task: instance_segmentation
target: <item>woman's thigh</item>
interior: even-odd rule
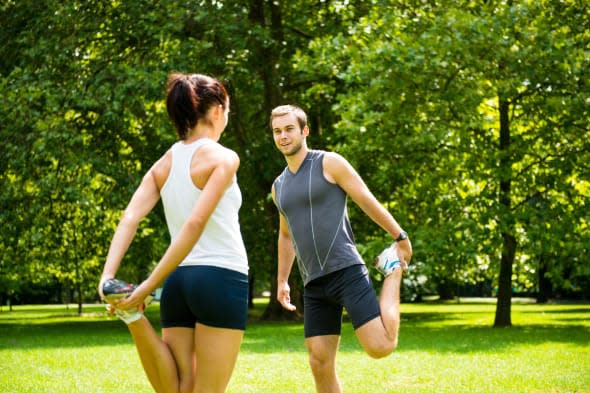
[[[195,330],[195,336],[194,340],[195,344],[196,364],[196,391],[207,391],[224,392],[229,382],[237,359],[243,337],[245,331],[237,329],[217,328],[208,326],[201,324],[197,324]]]
[[[195,329],[182,327],[162,328],[162,336],[163,340],[169,347],[174,357],[178,372],[180,387],[180,391],[190,391],[194,385],[195,367],[195,345],[194,341],[195,335]]]

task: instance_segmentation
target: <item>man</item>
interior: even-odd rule
[[[360,344],[371,357],[380,358],[389,355],[397,345],[400,320],[399,302],[402,273],[412,256],[412,247],[407,235],[388,211],[377,201],[356,171],[343,157],[335,153],[308,149],[306,142],[309,131],[306,113],[300,108],[290,104],[274,108],[271,114],[271,126],[276,147],[285,157],[287,166],[274,182],[272,188],[273,199],[280,213],[280,228],[278,238],[278,285],[277,298],[284,308],[292,311],[296,308],[291,303],[288,279],[295,256],[304,282],[304,329],[310,364],[318,393],[340,393],[341,389],[335,366],[340,337],[343,307],[348,312]],[[347,213],[346,202],[348,196],[375,222],[390,234],[394,240],[394,245],[380,256],[378,268],[386,275],[379,301],[376,296],[366,266],[356,248]]]

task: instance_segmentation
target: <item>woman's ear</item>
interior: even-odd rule
[[[211,106],[208,111],[208,118],[212,121],[217,121],[219,118],[223,110],[221,105],[214,105],[216,106]]]
[[[224,116],[225,111],[224,107],[220,104],[215,107],[214,115],[215,113],[215,119],[223,118]]]

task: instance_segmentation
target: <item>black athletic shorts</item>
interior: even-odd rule
[[[323,335],[340,335],[342,323],[343,308],[345,307],[355,330],[381,314],[378,300],[365,264],[356,264],[311,281],[304,287],[304,332],[306,338]]]
[[[248,275],[229,269],[212,266],[202,266],[179,266],[167,279],[163,287],[160,303],[160,316],[162,327],[166,328],[175,327],[183,327],[194,328],[196,323],[213,327],[245,330],[248,310]]]

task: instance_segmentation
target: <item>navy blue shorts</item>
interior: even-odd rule
[[[245,330],[248,311],[248,277],[242,273],[228,269],[212,266],[202,266],[179,266],[166,280],[163,287],[160,303],[160,314],[161,324],[163,328],[178,327],[194,328],[196,323],[198,323],[212,327]]]
[[[381,314],[378,300],[365,264],[356,264],[311,281],[304,287],[304,332],[306,338],[324,335],[340,335],[342,323],[343,308],[345,308],[352,322],[355,330]]]

